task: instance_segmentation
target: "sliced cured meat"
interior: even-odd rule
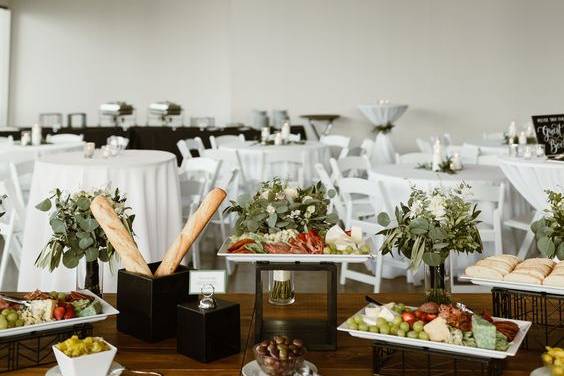
[[[285,254],[290,253],[290,249],[291,247],[287,243],[279,242],[274,242],[272,243],[268,243],[263,246],[266,253],[275,254]]]

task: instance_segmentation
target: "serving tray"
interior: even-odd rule
[[[532,284],[529,283],[513,282],[501,280],[488,279],[471,277],[466,275],[461,275],[463,276],[457,277],[461,280],[471,281],[474,284],[483,286],[503,288],[515,290],[525,291],[532,292],[543,292],[548,294],[557,295],[564,295],[564,288],[551,286]]]
[[[356,330],[352,330],[347,327],[346,321],[337,328],[338,331],[348,332],[351,336],[366,339],[416,347],[435,349],[453,353],[464,354],[480,357],[498,359],[504,359],[508,356],[515,356],[528,331],[531,326],[531,322],[527,321],[504,319],[499,319],[505,321],[511,321],[519,326],[519,331],[514,339],[511,343],[507,351],[501,351],[484,349],[460,345],[450,344],[410,338]],[[354,314],[364,314],[364,308]],[[372,307],[376,305],[370,304],[365,307]]]
[[[85,317],[77,317],[70,319],[40,323],[31,325],[0,330],[0,338],[23,334],[28,334],[40,331],[57,328],[67,327],[85,323],[90,323],[104,320],[111,315],[117,315],[119,312],[111,305],[88,290],[79,290],[80,293],[91,296],[98,300],[101,304],[102,308],[102,312],[96,315]]]
[[[238,253],[228,253],[227,250],[229,241],[227,240],[222,245],[217,255],[225,258],[230,261],[237,262],[267,262],[276,263],[299,262],[306,263],[333,262],[362,263],[374,258],[375,254],[292,254],[260,254]]]

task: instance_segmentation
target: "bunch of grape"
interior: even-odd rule
[[[20,315],[20,311],[12,308],[6,308],[1,311],[0,317],[0,330],[17,327],[20,327],[24,325],[24,321]]]

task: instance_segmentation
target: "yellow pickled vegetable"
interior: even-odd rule
[[[545,366],[549,367],[551,371],[551,376],[564,376],[564,349],[558,348],[546,347],[546,352],[541,355],[542,359]]]
[[[54,346],[66,355],[70,357],[77,357],[91,354],[109,350],[109,346],[101,338],[93,337],[87,337],[81,340],[76,335]]]

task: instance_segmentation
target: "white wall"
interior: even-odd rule
[[[564,111],[564,85],[561,16],[564,12],[564,2],[557,0],[530,1],[526,0],[230,0],[40,0],[18,0],[13,5],[13,42],[10,113],[12,125],[30,125],[41,111],[88,111],[91,124],[97,121],[96,107],[103,101],[122,98],[143,109],[153,100],[168,99],[177,101],[186,106],[190,115],[215,115],[220,123],[230,120],[249,122],[251,109],[287,108],[295,118],[302,113],[323,112],[340,113],[345,118],[337,124],[337,131],[354,135],[357,141],[369,133],[370,126],[355,106],[385,98],[411,105],[393,133],[394,142],[404,150],[414,148],[413,137],[448,131],[457,139],[475,136],[486,130],[498,131],[513,119],[524,125],[531,114]],[[138,119],[146,119],[143,110]]]

